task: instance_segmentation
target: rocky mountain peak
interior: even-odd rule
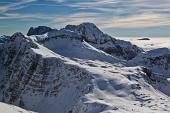
[[[40,26],[36,27],[31,27],[28,32],[27,34],[28,36],[35,35],[41,35],[48,32],[52,31],[53,29],[49,27],[45,26]]]
[[[21,32],[17,32],[15,33],[10,37],[12,38],[21,37],[19,38],[24,38],[25,37]]]
[[[104,43],[111,40],[110,37],[111,39],[111,37],[103,33],[95,24],[86,22],[87,23],[83,23],[79,25],[68,25],[64,28],[72,31],[73,31],[80,34],[86,38],[84,39],[88,42],[99,44]]]

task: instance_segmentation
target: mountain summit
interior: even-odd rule
[[[49,27],[43,26],[40,26],[36,27],[31,27],[28,32],[27,34],[28,36],[33,35],[41,35],[50,31],[51,31],[53,30]]]

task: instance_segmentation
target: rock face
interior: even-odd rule
[[[59,112],[64,113],[69,109],[64,109],[64,107],[69,107],[73,105],[79,97],[79,96],[86,92],[85,88],[87,87],[83,84],[88,84],[90,75],[87,71],[75,65],[65,63],[68,61],[56,54],[52,53],[48,50],[42,47],[20,33],[16,33],[11,37],[9,42],[4,45],[4,50],[1,55],[1,62],[6,69],[8,73],[4,77],[1,85],[0,94],[1,92],[0,99],[1,101],[14,104],[24,108],[28,108],[32,110],[38,111],[42,113],[50,112],[50,110],[45,108],[40,108],[37,106],[43,106],[49,102],[52,98],[55,103],[51,105],[52,109],[51,110],[57,109]],[[63,104],[63,106],[57,106],[61,104],[59,104],[66,95],[66,101],[68,97],[71,100],[67,103]]]
[[[98,28],[97,27],[97,26],[92,23],[83,23],[81,24],[76,26],[74,25],[68,25],[64,28],[72,31],[73,31],[80,34],[80,35],[84,36],[84,40],[91,43],[98,44],[103,44],[107,42],[112,40],[112,38],[106,34],[105,34]]]
[[[53,29],[49,27],[43,26],[40,26],[36,27],[31,27],[28,32],[27,34],[28,36],[33,35],[41,35],[48,32],[52,31]]]

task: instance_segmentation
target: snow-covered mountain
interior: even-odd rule
[[[31,27],[28,32],[27,34],[28,36],[33,35],[41,35],[48,32],[52,31],[53,29],[49,27],[45,26],[40,26],[36,27]]]
[[[129,62],[133,65],[140,65],[148,68],[152,70],[152,71],[157,73],[161,75],[162,76],[169,78],[170,76],[170,50],[167,48],[157,48],[159,49],[155,49],[141,53],[135,58]]]
[[[28,39],[20,33],[17,33],[12,36],[10,41],[4,45],[5,50],[3,51],[1,59],[2,59],[2,63],[6,69],[7,72],[2,82],[1,89],[1,99],[5,102],[15,104],[25,108],[45,113],[50,110],[42,107],[48,104],[54,104],[51,109],[52,113],[56,108],[60,113],[65,112],[66,108],[64,107],[70,107],[74,104],[81,94],[85,93],[85,89],[89,86],[83,85],[90,83],[89,79],[90,77],[88,72],[75,65],[70,60],[66,60],[60,56],[49,50]],[[62,103],[63,99],[69,101],[62,104],[62,106],[57,106]]]
[[[43,34],[36,34],[29,36],[25,36],[21,33],[16,33],[2,44],[2,51],[0,51],[0,101],[4,103],[12,104],[23,108],[30,111],[41,113],[118,113],[144,113],[142,112],[151,113],[156,113],[160,112],[165,113],[170,113],[170,90],[169,92],[170,83],[169,79],[160,75],[148,67],[136,62],[140,59],[138,55],[148,56],[149,52],[145,52],[140,48],[133,45],[129,42],[116,39],[102,33],[94,24],[88,23],[84,23],[77,26],[68,26],[60,30],[53,29],[52,31],[47,31]],[[120,48],[116,48],[111,54],[99,47],[117,47],[119,44]],[[0,103],[0,109],[3,105],[5,110],[7,113],[12,109],[5,105]],[[123,59],[129,59],[131,51],[135,53],[134,58],[129,61]],[[12,108],[14,111],[27,112],[13,106]],[[81,31],[77,30],[79,27],[86,30]],[[132,60],[136,65],[132,65]],[[90,35],[94,33],[96,35]]]
[[[134,58],[138,53],[142,52],[142,49],[137,47],[136,45],[133,45],[129,42],[121,40],[116,39],[108,35],[103,33],[95,24],[91,23],[82,23],[82,24],[75,26],[77,25],[68,25],[63,29],[68,29],[77,33],[81,34],[84,38],[84,40],[98,49],[102,50],[109,54],[118,56],[123,58],[127,60]]]
[[[3,103],[0,102],[0,113],[35,113],[37,112],[33,112],[22,109],[16,106]]]
[[[41,41],[45,39],[53,38],[62,37],[71,37],[71,39],[79,39],[79,40],[87,42],[94,47],[107,53],[113,56],[116,56],[124,59],[129,60],[133,58],[143,51],[143,50],[135,45],[134,45],[129,42],[121,40],[116,39],[108,35],[103,33],[97,26],[92,23],[82,23],[82,24],[75,26],[77,25],[68,25],[64,28],[59,30],[45,31],[48,33],[42,34],[44,35],[39,35],[39,33],[32,35],[33,38],[39,41]],[[37,26],[38,31],[42,29],[40,29],[39,30]]]

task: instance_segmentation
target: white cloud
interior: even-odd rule
[[[84,20],[85,21],[89,21],[94,22],[98,24],[104,28],[110,28],[115,27],[126,28],[131,27],[129,28],[140,27],[148,27],[159,26],[170,25],[170,19],[169,21],[170,15],[170,0],[96,0],[92,1],[88,1],[72,3],[69,2],[64,4],[66,6],[76,8],[83,10],[89,9],[87,10],[93,9],[101,13],[102,14],[98,15],[94,18],[90,18],[79,16],[75,18],[71,15],[66,18],[70,18],[65,22],[70,23],[79,23]],[[63,19],[58,20],[59,21]]]
[[[131,17],[121,18],[114,18],[110,19],[106,22],[101,25],[106,28],[111,28],[115,27],[116,29],[116,27],[123,28],[132,28],[147,27],[159,26],[170,25],[170,20],[165,17],[164,15],[151,13],[144,13],[144,14],[129,16]]]
[[[25,18],[25,20],[32,19],[32,20],[37,19],[47,19],[45,20],[49,19],[53,19],[54,17],[39,13],[33,14],[27,14],[13,13],[4,13],[3,15],[5,16],[0,16],[0,20],[5,19],[20,19],[24,20]]]

